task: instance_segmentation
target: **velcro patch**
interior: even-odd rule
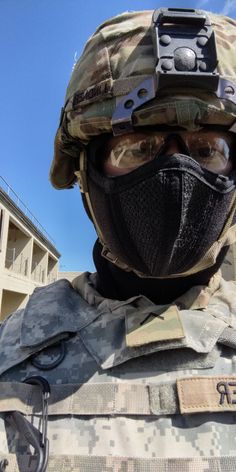
[[[220,377],[197,377],[181,379],[177,379],[177,389],[179,401],[180,411],[182,413],[216,412],[225,411],[236,411],[236,376],[224,376]]]
[[[91,86],[86,89],[78,91],[74,94],[73,101],[73,109],[75,109],[80,105],[85,102],[90,103],[103,99],[103,100],[109,96],[113,96],[113,87],[111,79],[107,79],[100,83]]]
[[[171,305],[166,310],[166,307],[154,307],[149,309],[149,314],[146,309],[144,312],[138,312],[130,314],[126,318],[126,345],[130,347],[141,346],[153,342],[179,339],[184,338],[184,334],[182,325],[177,307],[175,305]]]

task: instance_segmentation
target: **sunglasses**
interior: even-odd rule
[[[104,159],[102,169],[105,174],[109,176],[119,176],[130,172],[163,154],[170,155],[177,153],[181,153],[189,156],[199,163],[202,167],[218,174],[228,175],[231,171],[233,167],[232,156],[235,144],[233,135],[229,132],[221,131],[200,130],[195,132],[183,131],[166,132],[148,131],[137,132],[130,134],[115,137],[111,136],[106,143],[103,150]]]

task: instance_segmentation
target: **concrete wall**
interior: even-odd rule
[[[48,253],[45,249],[41,248],[34,240],[33,249],[32,260],[31,271],[31,275],[32,279],[41,283],[46,283],[47,281],[47,277],[48,257]]]
[[[2,293],[2,297],[1,316],[3,320],[8,314],[13,312],[23,307],[24,307],[28,300],[28,295],[8,290],[3,290]]]
[[[7,243],[5,263],[5,267],[17,273],[21,274],[25,276],[29,276],[30,267],[29,262],[31,258],[32,244],[32,240],[31,236],[18,227],[10,220],[9,221],[8,234]]]
[[[58,275],[58,280],[61,279],[66,279],[70,281],[70,282],[82,273],[83,272],[69,271],[65,271],[63,272],[59,272]]]
[[[56,260],[50,255],[49,254],[48,261],[48,266],[47,277],[48,283],[52,283],[56,281],[58,276],[58,265]]]
[[[2,320],[11,313],[16,310],[25,306],[31,294],[37,286],[42,286],[53,281],[57,280],[59,254],[56,249],[53,251],[52,243],[46,240],[32,223],[25,215],[22,216],[20,211],[15,207],[14,203],[5,194],[1,200],[1,190],[0,193],[0,320]]]

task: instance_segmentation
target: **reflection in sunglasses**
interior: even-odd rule
[[[155,159],[162,154],[167,156],[177,153],[187,154],[199,163],[202,167],[219,174],[228,175],[232,169],[233,166],[231,157],[234,141],[232,134],[224,131],[218,132],[205,130],[194,132],[180,131],[172,133],[170,132],[162,132],[148,131],[129,134],[116,137],[111,137],[106,144],[103,155],[105,155],[103,166],[103,170],[106,175],[113,176],[121,175],[130,172],[138,167]]]

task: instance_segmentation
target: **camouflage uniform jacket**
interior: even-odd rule
[[[48,286],[36,289],[25,309],[12,314],[0,327],[0,469],[7,472],[44,470],[37,467],[37,456],[29,444],[32,431],[36,434],[41,424],[41,395],[39,386],[22,383],[25,378],[33,375],[42,376],[51,386],[48,415],[49,460],[46,471],[151,472],[158,471],[175,472],[236,471],[236,356],[236,301],[235,282],[226,282],[217,273],[206,287],[194,287],[170,306],[157,306],[141,295],[125,301],[105,300],[96,290],[96,274],[85,273],[70,284],[65,279]]]

